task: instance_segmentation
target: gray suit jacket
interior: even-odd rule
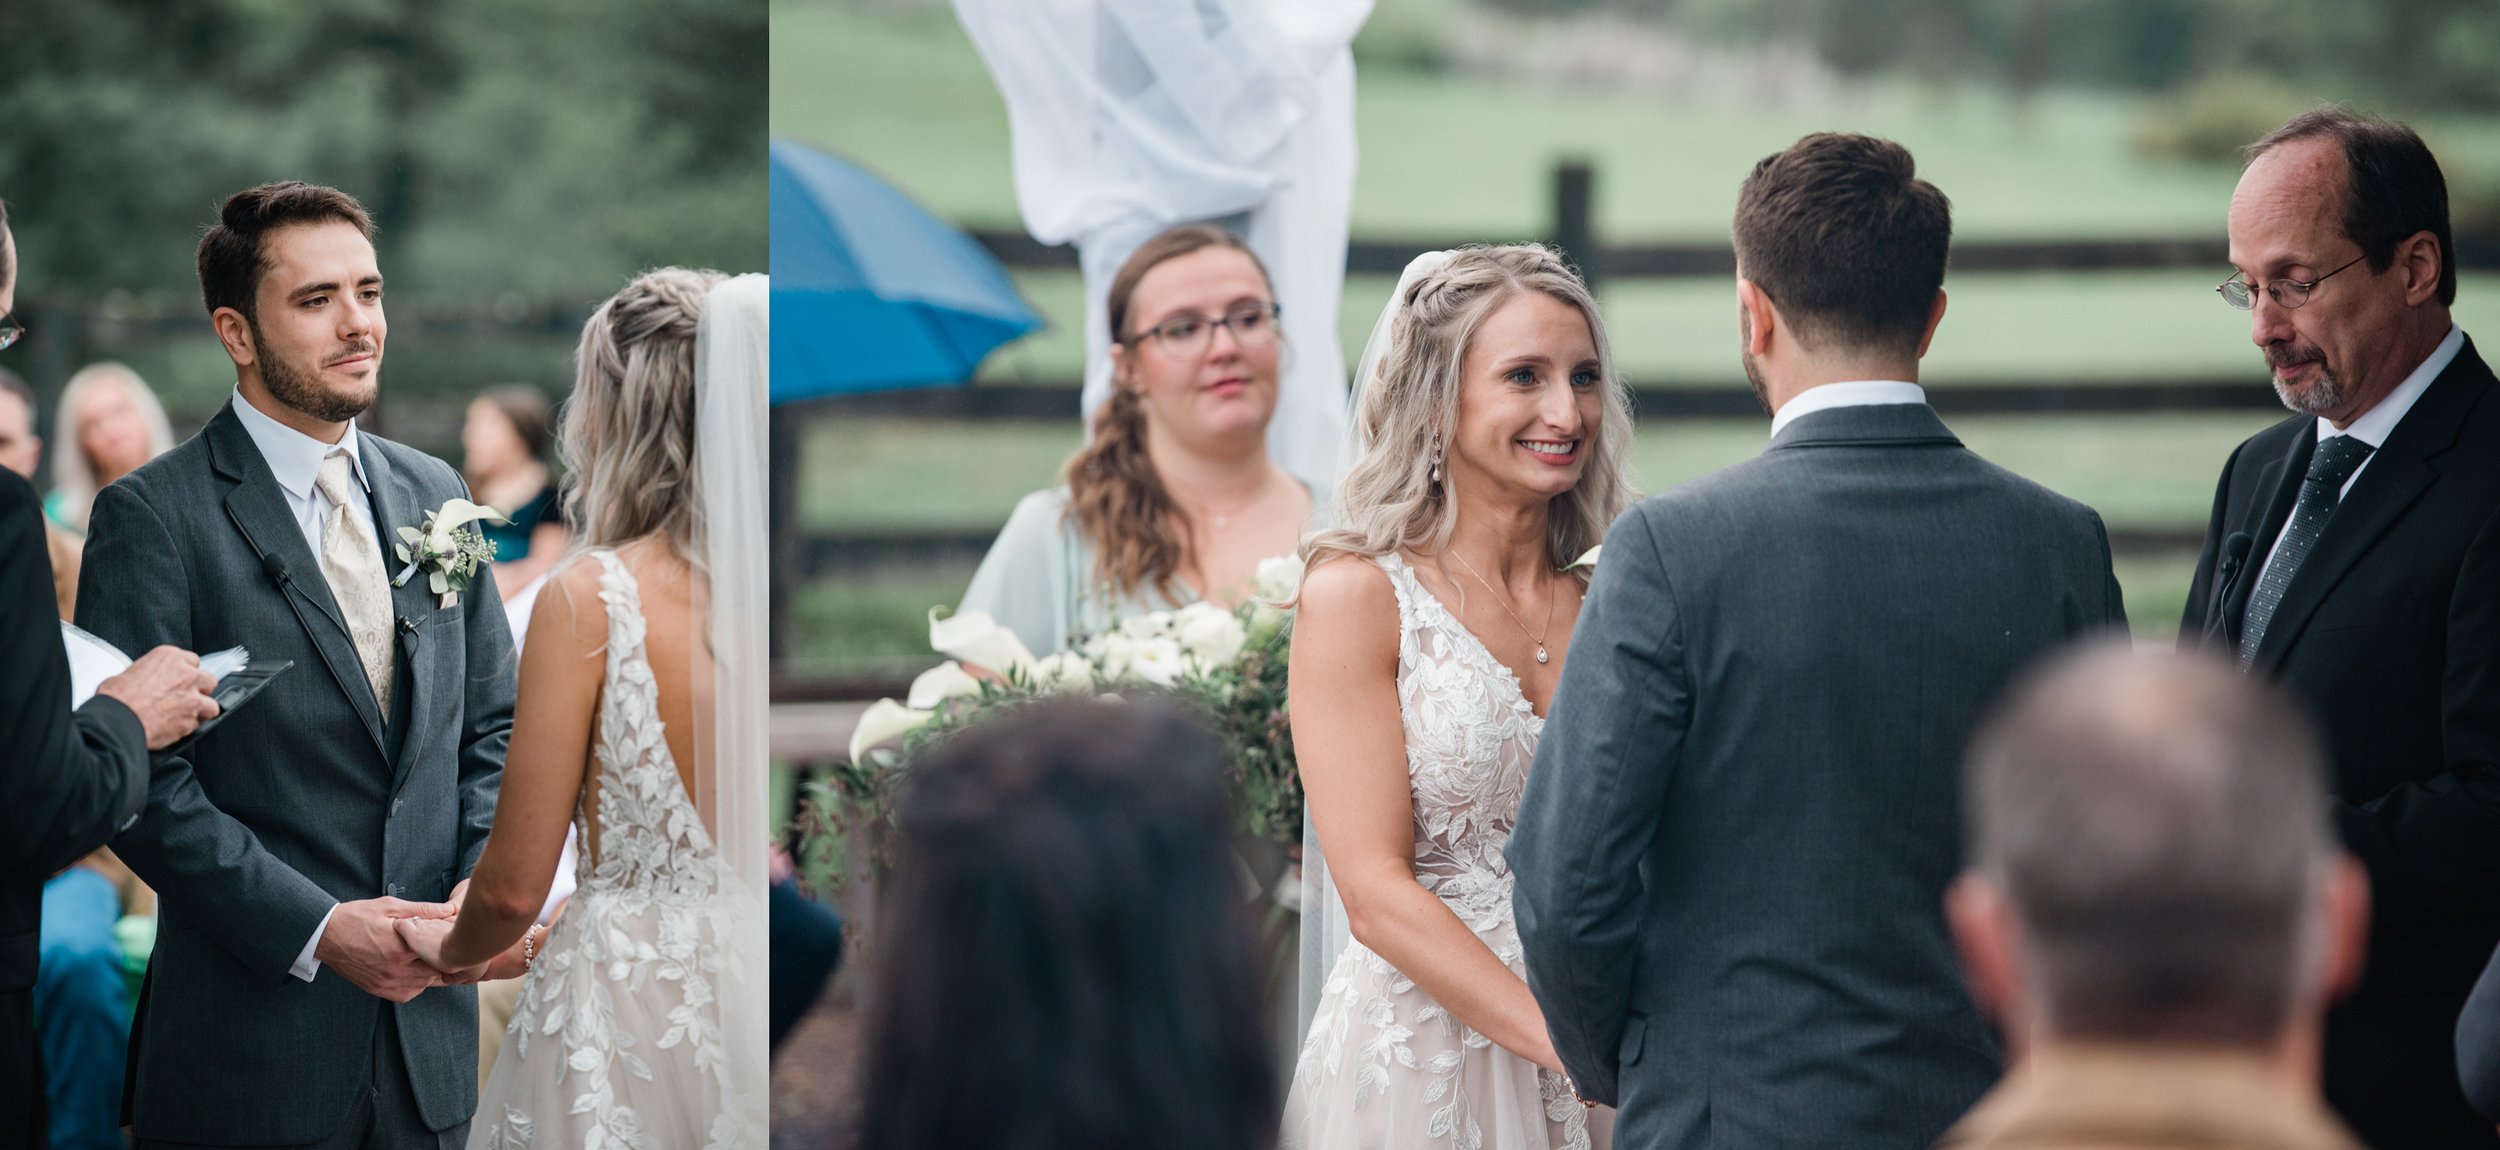
[[[1978,710],[2023,666],[2078,634],[2124,623],[2104,529],[2092,510],[1987,463],[1964,448],[1927,406],[1904,404],[1815,411],[1782,430],[1761,456],[1644,501],[1610,529],[1507,850],[1528,976],[1560,1054],[1586,1096],[1619,1105],[1618,1148],[1926,1148],[1989,1087],[2000,1071],[1998,1044],[1966,995],[1940,905],[1961,860],[1960,759]]]
[[[392,596],[399,627],[393,716],[382,716],[329,587],[262,455],[230,407],[193,438],[101,492],[94,506],[78,603],[80,624],[131,652],[166,642],[201,652],[246,645],[256,659],[290,659],[296,665],[154,779],[142,818],[112,846],[161,896],[158,938],[133,1029],[126,1107],[140,1137],[187,1142],[301,1143],[324,1138],[347,1114],[383,1010],[395,1009],[418,1112],[437,1130],[467,1119],[476,1106],[474,988],[439,987],[395,1008],[325,968],[308,984],[288,972],[334,903],[384,896],[439,902],[473,866],[491,824],[510,727],[516,667],[507,620],[487,574],[445,609],[417,578]],[[378,534],[385,540],[467,489],[447,464],[368,434],[361,449]]]

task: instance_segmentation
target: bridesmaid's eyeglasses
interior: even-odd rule
[[[1229,328],[1236,343],[1244,349],[1263,348],[1275,342],[1278,335],[1277,321],[1281,313],[1280,304],[1267,302],[1237,307],[1221,318],[1212,320],[1192,314],[1181,315],[1141,332],[1138,339],[1152,339],[1163,352],[1176,358],[1191,359],[1205,354],[1210,347],[1215,328]]]

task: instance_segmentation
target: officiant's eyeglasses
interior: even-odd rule
[[[18,342],[26,333],[26,328],[15,320],[13,313],[0,313],[0,349],[4,349]]]
[[[1211,320],[1194,315],[1182,315],[1140,332],[1140,339],[1152,337],[1163,351],[1176,357],[1191,358],[1204,354],[1211,345],[1214,330],[1219,327],[1229,327],[1237,344],[1245,349],[1266,347],[1276,341],[1278,331],[1276,322],[1281,313],[1280,305],[1271,302],[1237,307],[1221,318]]]
[[[2366,254],[2309,281],[2282,279],[2265,284],[2265,289],[2277,305],[2287,310],[2296,309],[2304,305],[2317,285],[2364,259]],[[2255,300],[2254,289],[2237,272],[2214,289],[2224,301],[2238,310],[2252,310]]]

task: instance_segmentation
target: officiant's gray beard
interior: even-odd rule
[[[378,369],[359,394],[342,395],[325,388],[317,373],[303,370],[299,365],[271,351],[262,339],[255,323],[252,330],[255,355],[261,370],[262,382],[274,398],[287,407],[327,423],[344,423],[360,415],[370,407],[378,394]]]
[[[2325,363],[2321,355],[2288,353],[2269,346],[2265,352],[2270,381],[2284,406],[2292,411],[2315,416],[2343,410],[2350,404],[2350,394],[2339,378]],[[2319,378],[2298,392],[2285,385],[2273,369],[2294,364],[2312,362],[2319,364]]]

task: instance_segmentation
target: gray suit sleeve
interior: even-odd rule
[[[196,916],[190,923],[271,981],[283,979],[337,900],[266,849],[250,830],[209,801],[187,758],[167,760],[155,774],[140,820],[112,843],[118,854],[171,904],[220,907],[219,913]],[[176,545],[154,510],[125,484],[100,491],[93,509],[77,605],[80,625],[129,652],[142,652],[164,643],[192,649],[188,580]]]
[[[1656,829],[1668,781],[1683,752],[1693,693],[1674,593],[1644,517],[1636,510],[1613,527],[1574,632],[1573,646],[1529,778],[1516,827],[1506,852],[1515,876],[1514,907],[1530,986],[1543,1011],[1556,1049],[1585,1098],[1610,1104],[1617,1098],[1620,1046],[1624,1040],[1645,904],[1639,868]]]
[[[459,829],[460,840],[455,882],[468,877],[483,849],[495,815],[514,716],[517,664],[508,618],[490,570],[482,570],[471,586],[465,641],[469,667],[463,681],[463,717],[458,761]]]
[[[2104,521],[2097,512],[2087,510],[2097,544],[2105,598],[2105,608],[2102,624],[2120,633],[2126,632],[2129,626],[2123,591],[2114,571],[2114,556]]]

